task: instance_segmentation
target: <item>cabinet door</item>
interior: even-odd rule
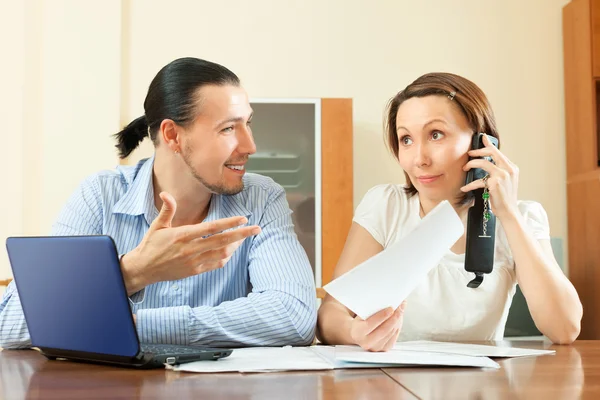
[[[600,62],[592,62],[591,19],[590,0],[574,0],[563,8],[564,73],[565,83],[565,110],[567,161],[567,178],[569,179],[597,168],[598,164],[598,159],[596,139],[595,90],[593,78],[593,63],[600,68]],[[594,0],[594,4],[599,3],[600,0]],[[594,41],[600,45],[599,39]]]
[[[270,177],[285,189],[289,205],[292,211],[292,218],[299,241],[305,250],[311,264],[317,285],[321,284],[320,219],[320,159],[320,99],[255,99],[250,101],[254,112],[252,126],[257,152],[249,158],[246,171]]]
[[[600,0],[577,0],[583,3],[580,6],[581,11],[579,15],[581,19],[577,21],[581,28],[581,29],[588,28],[586,34],[591,35],[592,41],[593,73],[595,78],[600,78]],[[584,18],[589,20],[585,22]],[[588,10],[584,11],[585,7]]]

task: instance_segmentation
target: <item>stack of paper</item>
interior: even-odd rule
[[[172,366],[167,365],[167,368],[177,371],[198,372],[210,373],[217,372],[269,372],[299,370],[329,370],[335,368],[332,364],[314,352],[312,347],[293,347],[273,348],[265,347],[263,348],[249,348],[235,349],[230,356],[214,361],[201,361],[193,362]]]
[[[498,364],[487,357],[458,354],[446,354],[441,352],[394,350],[383,353],[368,352],[357,346],[315,346],[311,347],[255,348],[236,349],[229,357],[215,361],[200,361],[166,367],[178,371],[211,373],[218,372],[265,372],[303,370],[326,370],[346,368],[371,368],[421,366],[445,366],[468,367],[499,368]]]
[[[330,360],[335,368],[372,368],[395,367],[420,366],[446,366],[469,367],[499,368],[499,365],[488,357],[480,357],[468,355],[437,353],[439,352],[393,350],[386,352],[368,352],[356,346],[336,346],[334,349],[334,359]],[[331,353],[327,354],[327,351],[320,350],[318,345],[314,350],[327,357],[331,357]]]
[[[250,348],[236,349],[229,357],[215,361],[201,361],[166,367],[178,371],[211,373],[218,372],[264,372],[306,370],[324,370],[352,368],[369,368],[431,366],[475,367],[486,368],[500,368],[499,364],[488,357],[503,358],[554,354],[555,350],[542,350],[442,342],[425,341],[401,342],[388,352],[368,352],[357,346],[324,346],[269,348]]]

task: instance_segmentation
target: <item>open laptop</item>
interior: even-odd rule
[[[151,368],[162,367],[166,364],[176,364],[201,360],[214,360],[229,356],[233,350],[172,345],[140,344],[121,271],[116,246],[110,236],[9,237],[6,242],[9,258],[33,347],[37,347],[49,359],[64,358],[74,360],[141,368]]]

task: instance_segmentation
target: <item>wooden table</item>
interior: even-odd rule
[[[34,350],[0,351],[0,395],[2,399],[35,399],[40,398],[67,399],[72,398],[131,399],[144,398],[213,399],[337,399],[501,399],[570,399],[581,398],[600,399],[600,341],[580,341],[571,346],[552,346],[546,342],[497,342],[496,344],[532,348],[555,348],[557,355],[500,360],[501,370],[487,370],[468,368],[398,368],[252,374],[203,374],[181,373],[159,369],[143,371],[61,361],[48,361]]]

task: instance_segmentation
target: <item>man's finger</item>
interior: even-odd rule
[[[261,228],[258,226],[245,226],[229,231],[216,234],[209,237],[196,239],[197,243],[201,244],[203,249],[214,249],[229,245],[235,242],[242,241],[247,237],[256,235],[261,232]]]
[[[223,247],[202,252],[198,252],[196,257],[191,261],[192,264],[197,265],[201,264],[212,263],[222,260],[231,258],[233,254],[238,248],[241,241],[239,241]]]
[[[152,231],[171,227],[172,221],[176,211],[177,205],[175,200],[172,195],[167,192],[161,192],[159,196],[163,200],[163,204],[160,211],[158,215],[151,225],[149,229]]]
[[[204,222],[197,224],[181,227],[184,229],[189,240],[193,240],[215,235],[221,233],[226,230],[242,226],[248,222],[246,217],[231,217],[208,222]]]

